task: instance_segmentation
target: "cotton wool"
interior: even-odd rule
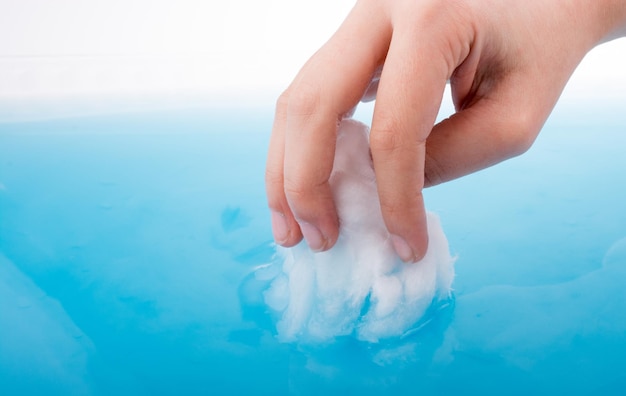
[[[286,342],[325,342],[339,336],[354,336],[362,341],[374,342],[403,335],[418,323],[430,305],[449,298],[454,274],[454,259],[449,252],[448,243],[436,214],[427,213],[429,244],[425,258],[414,264],[403,263],[395,253],[381,214],[372,161],[369,154],[368,127],[356,120],[346,119],[339,124],[334,165],[330,181],[340,221],[340,233],[336,245],[327,252],[313,253],[304,241],[291,248],[277,247],[272,281],[264,294],[265,302],[278,317],[277,330],[279,339]]]

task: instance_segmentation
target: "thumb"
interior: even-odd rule
[[[424,186],[428,187],[470,174],[521,154],[530,148],[548,116],[553,104],[543,103],[535,97],[523,98],[525,92],[516,81],[510,81],[457,113],[435,125],[427,140],[424,170]]]

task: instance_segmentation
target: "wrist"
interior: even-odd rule
[[[626,1],[622,0],[586,0],[587,4],[593,8],[592,13],[596,18],[597,39],[596,44],[607,42],[622,37],[626,37]]]

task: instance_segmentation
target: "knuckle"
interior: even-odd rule
[[[313,194],[313,188],[310,183],[306,183],[303,178],[297,178],[293,179],[286,179],[284,186],[284,191],[289,201],[300,201],[309,197]]]
[[[385,218],[397,224],[402,224],[409,223],[414,219],[418,218],[422,209],[418,203],[422,194],[419,192],[414,192],[410,193],[407,193],[381,200],[380,206]]]
[[[265,171],[265,180],[268,185],[279,185],[283,183],[283,179],[284,179],[282,171],[279,171],[271,167],[267,167]]]
[[[393,122],[386,121],[381,125],[377,126],[375,130],[373,130],[370,136],[370,147],[373,152],[383,152],[388,153],[397,151],[402,145],[401,139]]]
[[[380,204],[381,211],[385,217],[394,218],[396,213],[398,213],[398,205],[388,202],[385,201],[381,201]]]
[[[289,90],[286,90],[280,94],[276,101],[275,109],[277,114],[286,114],[288,107],[290,94]]]
[[[308,84],[301,83],[296,87],[298,88],[293,90],[288,94],[287,102],[287,110],[290,114],[298,116],[310,116],[316,113],[320,107],[321,97],[319,90]]]
[[[522,154],[529,150],[533,144],[540,128],[537,124],[535,117],[527,112],[519,112],[510,122],[510,127],[502,130],[500,140],[504,142],[504,147],[503,151],[508,154],[509,157],[514,157]]]
[[[332,200],[330,192],[327,178],[319,177],[315,174],[299,174],[286,176],[284,180],[284,193],[290,206],[301,209],[317,205],[318,203],[327,199]]]

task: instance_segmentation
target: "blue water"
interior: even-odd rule
[[[271,111],[214,111],[206,110],[92,117],[0,124],[0,395],[89,395],[294,394],[452,394],[623,394],[626,386],[626,118],[620,115],[612,121],[560,115],[550,119],[534,147],[525,155],[485,171],[426,191],[427,207],[439,214],[457,261],[454,302],[429,312],[422,329],[404,338],[371,345],[343,337],[328,345],[280,344],[275,338],[274,319],[267,314],[261,295],[266,284],[250,276],[254,267],[272,260],[273,249],[263,186],[264,159],[271,125]]]

